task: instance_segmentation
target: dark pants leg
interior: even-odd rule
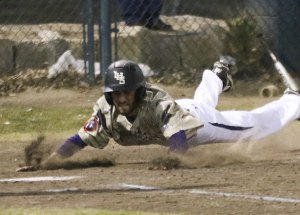
[[[162,1],[160,0],[118,0],[122,13],[124,20],[127,25],[132,25],[139,24],[143,25],[145,24],[150,25],[154,23],[156,23],[159,18],[162,7]]]

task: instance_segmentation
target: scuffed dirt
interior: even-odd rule
[[[170,156],[167,149],[160,146],[141,146],[123,147],[112,142],[103,150],[99,150],[88,147],[63,163],[55,168],[40,170],[32,172],[14,172],[19,164],[24,161],[24,148],[39,137],[34,134],[10,142],[0,137],[0,160],[1,164],[0,179],[43,176],[84,176],[82,178],[66,181],[28,182],[0,182],[0,197],[1,207],[86,208],[97,208],[113,210],[133,210],[162,213],[185,214],[299,214],[300,208],[300,143],[299,122],[294,122],[276,134],[257,142],[205,145],[193,149],[184,155]],[[92,110],[92,105],[101,94],[101,87],[84,91],[72,90],[59,90],[45,89],[42,94],[34,90],[25,92],[12,96],[0,98],[0,105],[29,105],[34,106],[55,105],[68,107],[73,106],[86,106]],[[275,98],[266,99],[252,96],[242,98],[226,95],[220,98],[220,106],[225,107],[243,106],[243,104],[255,107],[266,103]],[[261,198],[254,199],[238,196],[217,195],[216,193],[227,193],[254,196],[280,197],[286,199],[295,199],[299,202],[266,201]],[[53,149],[64,140],[65,136],[54,134],[46,136],[41,144]],[[182,88],[167,86],[167,90],[176,97],[191,96],[193,91],[193,87]],[[102,160],[113,161],[113,165],[104,166],[99,163],[91,161]],[[129,184],[150,187],[156,189],[129,188]],[[175,168],[166,168],[166,161],[172,161]],[[196,194],[193,190],[209,192],[206,194]],[[72,168],[63,168],[68,162],[72,164]],[[152,167],[155,162],[160,168]]]

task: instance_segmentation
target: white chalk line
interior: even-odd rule
[[[54,193],[68,192],[72,192],[79,191],[82,189],[78,188],[74,187],[75,188],[71,188],[57,189],[51,189],[45,190],[45,192]]]
[[[34,182],[51,181],[61,181],[72,180],[76,179],[83,178],[83,176],[46,176],[44,177],[36,177],[18,178],[14,178],[0,179],[0,182]]]
[[[262,201],[276,202],[293,203],[300,203],[300,199],[296,198],[277,197],[269,196],[254,195],[240,194],[235,193],[219,192],[212,192],[203,190],[193,189],[188,191],[190,192],[189,193],[195,194],[206,195],[217,196],[230,198],[230,197],[234,198],[245,199],[250,199]],[[161,188],[141,185],[129,184],[122,184],[119,186],[133,189],[150,190],[156,190],[163,191],[165,189]],[[166,191],[170,191],[173,189],[169,189],[167,190],[164,191]]]
[[[194,194],[207,195],[224,197],[229,198],[250,199],[262,201],[276,202],[293,203],[300,203],[300,199],[296,198],[277,197],[271,196],[253,195],[233,193],[223,192],[215,192],[196,189],[184,189],[190,192],[188,193]],[[32,182],[53,181],[61,181],[72,180],[82,178],[85,176],[45,176],[43,177],[36,177],[18,178],[14,178],[0,179],[0,182]],[[158,187],[135,184],[123,183],[114,188],[120,187],[131,189],[148,190],[167,191],[165,192],[175,191],[175,189],[166,189]],[[79,191],[81,188],[66,188],[62,189],[54,189],[46,190],[46,192],[55,193],[70,191],[70,192],[75,191]]]
[[[225,197],[241,198],[246,199],[250,199],[264,201],[276,202],[295,203],[300,203],[300,199],[292,198],[281,197],[265,196],[256,195],[238,194],[234,193],[218,192],[211,192],[203,190],[196,190],[194,189],[189,192],[195,194],[208,195]]]
[[[146,186],[142,185],[138,185],[132,184],[123,183],[119,185],[122,187],[131,189],[135,189],[148,190],[157,190],[161,188],[156,187]]]

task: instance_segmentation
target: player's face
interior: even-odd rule
[[[112,96],[113,102],[117,110],[123,115],[128,115],[136,108],[135,95],[135,90],[131,91],[116,91],[112,92]]]

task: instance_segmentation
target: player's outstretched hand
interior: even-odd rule
[[[29,165],[27,166],[21,166],[15,170],[17,171],[15,172],[20,172],[35,171],[39,169],[39,168],[35,166]]]

